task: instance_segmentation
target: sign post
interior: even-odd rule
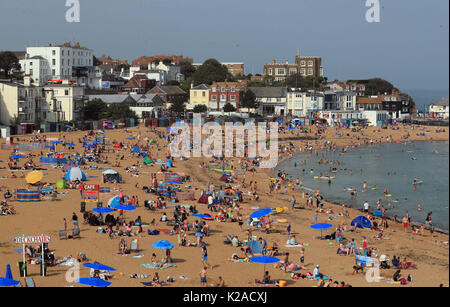
[[[81,187],[82,197],[83,201],[88,202],[98,202],[99,200],[99,185],[82,185]]]
[[[51,239],[51,237],[50,236],[41,234],[40,236],[26,236],[24,235],[15,237],[13,241],[17,244],[22,244],[23,246],[23,267],[27,268],[26,267],[26,256],[25,245],[28,244],[41,244],[42,256],[42,276],[45,276],[45,269],[44,248],[44,243],[49,243]],[[25,278],[26,276],[26,269],[23,270],[24,276]]]

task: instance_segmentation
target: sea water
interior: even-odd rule
[[[372,146],[364,146],[353,148],[342,155],[341,150],[301,154],[280,163],[276,169],[286,171],[293,179],[300,178],[306,189],[313,191],[319,189],[321,194],[329,201],[350,206],[361,210],[364,202],[368,201],[372,210],[376,210],[376,204],[379,199],[386,210],[386,214],[391,217],[397,215],[400,220],[408,210],[412,221],[424,223],[428,212],[432,212],[433,221],[438,228],[449,230],[449,142],[435,141],[425,141],[423,142],[411,142],[399,144],[379,144]],[[319,159],[327,159],[331,161],[338,161],[342,164],[318,164]],[[315,179],[321,173],[325,176],[336,176],[332,181]],[[357,192],[357,198],[352,200],[349,191],[353,187]],[[416,178],[423,183],[414,186],[412,181]],[[329,172],[332,167],[339,169],[337,173]],[[384,189],[393,196],[385,198]],[[368,187],[366,191],[362,192],[364,181]],[[422,208],[421,213],[417,210],[420,201]]]

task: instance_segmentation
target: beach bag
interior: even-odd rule
[[[405,278],[403,278],[400,280],[400,284],[402,285],[406,285],[407,281]]]

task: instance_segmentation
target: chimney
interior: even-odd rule
[[[24,75],[24,86],[31,86],[31,76],[29,75]]]
[[[285,64],[288,64],[288,59],[286,59],[285,62]]]
[[[194,82],[192,80],[191,85],[191,90],[194,86]]]
[[[148,70],[151,70],[152,69],[152,65],[154,64],[149,63],[148,66]]]

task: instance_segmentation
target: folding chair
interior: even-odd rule
[[[79,239],[80,237],[80,229],[78,228],[74,228],[72,232],[72,238],[78,237]]]
[[[60,240],[65,239],[67,239],[67,234],[66,230],[60,230],[59,233],[59,238]]]
[[[33,278],[29,277],[26,277],[25,280],[26,283],[26,287],[36,287],[34,282]]]
[[[138,247],[138,239],[134,239],[132,240],[131,241],[130,252],[134,252],[132,251],[137,252],[139,250]]]

